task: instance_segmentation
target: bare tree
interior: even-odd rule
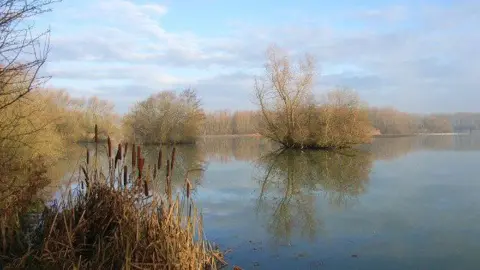
[[[188,89],[179,94],[171,91],[164,91],[153,95],[143,101],[136,104],[123,120],[125,137],[132,141],[137,141],[143,143],[192,143],[200,133],[200,129],[203,125],[204,114],[200,106],[200,102],[194,90]]]
[[[30,19],[43,13],[51,11],[49,7],[52,3],[61,1],[59,0],[0,0],[0,111],[11,105],[23,97],[33,89],[37,87],[47,78],[38,76],[39,71],[45,62],[49,51],[49,42],[50,28],[42,32],[35,33],[33,23]]]
[[[272,46],[267,51],[267,62],[265,65],[265,74],[263,78],[257,78],[255,81],[255,95],[263,117],[260,126],[260,133],[266,137],[281,143],[286,147],[293,147],[297,138],[295,138],[295,130],[305,125],[302,118],[303,110],[311,95],[315,70],[315,66],[313,57],[307,54],[296,65],[292,65],[292,62],[286,54],[282,52],[279,48]]]
[[[365,142],[371,137],[372,129],[368,117],[368,113],[365,106],[353,91],[342,89],[330,91],[326,98],[326,102],[322,104],[317,104],[311,92],[314,84],[315,68],[313,57],[307,54],[294,65],[290,58],[276,47],[270,47],[267,52],[267,60],[264,77],[255,80],[255,94],[261,113],[259,128],[259,133],[268,138],[280,143],[286,148],[341,148]]]

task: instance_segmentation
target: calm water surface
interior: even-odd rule
[[[356,150],[333,152],[294,151],[272,152],[276,147],[264,140],[255,138],[213,138],[204,140],[196,146],[179,149],[178,186],[182,181],[180,176],[187,170],[194,170],[190,177],[197,183],[194,197],[204,212],[204,225],[207,238],[229,252],[226,256],[230,266],[238,265],[245,269],[480,269],[480,170],[480,136],[430,136],[376,139],[371,145],[365,145]]]

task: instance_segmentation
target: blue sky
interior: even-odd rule
[[[320,94],[337,86],[354,88],[366,102],[374,106],[394,106],[406,111],[424,112],[480,111],[477,101],[480,97],[478,76],[480,69],[480,34],[475,27],[480,21],[480,2],[474,1],[305,1],[264,1],[176,0],[156,1],[134,0],[65,0],[54,5],[51,13],[43,14],[36,25],[40,28],[51,26],[51,54],[43,72],[52,76],[49,86],[67,89],[73,96],[88,96],[93,95],[112,100],[119,112],[126,112],[131,105],[157,91],[192,87],[197,89],[206,110],[229,109],[253,109],[252,97],[253,77],[261,73],[266,48],[274,42],[293,54],[308,52],[317,57],[320,74],[314,92]]]

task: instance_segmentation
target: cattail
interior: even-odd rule
[[[107,138],[108,154],[109,159],[111,159],[112,153],[112,149],[111,140],[109,136]]]
[[[118,159],[120,159],[122,158],[122,146],[120,142],[118,145],[118,148],[117,153]]]
[[[135,168],[136,164],[136,151],[135,144],[133,144],[132,151],[131,162],[132,160],[132,168]]]
[[[127,186],[128,178],[128,168],[126,164],[124,167],[123,175],[124,179],[124,184],[125,188]]]
[[[162,151],[161,147],[160,147],[158,155],[157,165],[157,169],[159,170],[161,169],[162,159]]]
[[[190,194],[191,186],[190,182],[187,178],[186,181],[186,189],[187,199],[191,198],[190,197]]]
[[[167,160],[166,175],[167,179],[170,175],[170,160]]]
[[[141,158],[141,147],[139,144],[137,147],[137,154],[136,152],[137,156],[137,163],[139,163]]]
[[[145,196],[148,196],[149,192],[148,187],[148,183],[146,179],[144,182],[144,192]]]
[[[90,163],[90,155],[88,147],[86,150],[87,150],[86,153],[86,162],[88,166]]]
[[[143,158],[139,158],[138,163],[138,178],[141,179],[142,177],[142,172],[144,167],[144,163],[145,159]]]
[[[98,128],[97,124],[95,124],[94,133],[94,141],[97,145],[98,143]]]
[[[153,173],[153,179],[155,179],[157,174],[157,167],[154,166]]]
[[[115,162],[114,167],[116,170],[117,164],[117,162],[121,160],[122,154],[122,147],[120,143],[119,142],[117,152],[115,158]]]
[[[175,159],[176,153],[176,149],[174,146],[172,150],[171,161],[171,168],[169,169],[173,170]]]
[[[125,159],[127,153],[128,147],[128,142],[126,142],[124,148],[123,158]]]

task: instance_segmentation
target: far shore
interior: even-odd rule
[[[382,134],[374,135],[373,138],[393,138],[404,137],[423,136],[445,136],[464,135],[469,135],[469,133],[416,133],[414,134]]]
[[[231,137],[261,137],[263,136],[257,133],[255,135],[255,133],[253,134],[229,134],[211,135],[203,135],[199,137],[204,138],[214,138]]]
[[[457,132],[459,133],[426,133],[404,134],[380,134],[374,135],[371,137],[376,138],[393,138],[403,137],[424,136],[443,136],[464,135],[469,135],[469,133],[463,133]],[[243,137],[262,137],[262,135],[253,133],[254,134],[230,134],[208,135],[203,135],[199,137],[203,138],[222,138]]]

